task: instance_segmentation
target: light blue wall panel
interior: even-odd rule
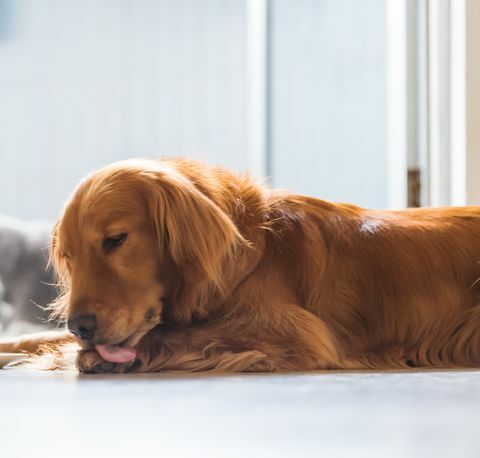
[[[347,201],[371,207],[383,207],[387,206],[386,183],[386,59],[385,0],[273,0],[271,4],[271,80],[271,153],[273,184],[299,192],[337,201]]]
[[[27,218],[55,217],[72,187],[86,172],[108,162],[132,156],[155,156],[179,154],[202,158],[240,170],[246,169],[245,143],[245,2],[240,0],[0,0],[0,209],[0,213]]]

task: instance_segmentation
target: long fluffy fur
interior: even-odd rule
[[[480,361],[480,208],[413,209],[404,211],[377,211],[271,190],[222,169],[191,161],[179,160],[119,162],[92,175],[76,191],[55,229],[52,244],[52,259],[62,286],[61,296],[54,306],[56,314],[67,315],[71,280],[62,255],[62,239],[75,233],[72,222],[84,212],[104,212],[103,202],[128,190],[146,208],[157,243],[155,247],[159,261],[168,257],[175,267],[175,292],[166,301],[161,324],[147,331],[137,345],[138,359],[134,365],[113,371],[297,371],[321,369],[397,369],[413,367],[479,367]],[[98,358],[91,350],[82,350],[76,363],[80,370],[88,373]],[[57,349],[60,343],[45,341],[42,346]],[[3,342],[0,349],[11,349],[12,343]],[[123,210],[134,211],[134,205]]]

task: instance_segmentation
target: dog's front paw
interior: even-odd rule
[[[117,373],[122,373],[127,372],[132,365],[132,363],[114,363],[104,360],[96,350],[80,350],[77,355],[76,366],[80,373],[85,374]]]

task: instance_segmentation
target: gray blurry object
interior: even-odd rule
[[[8,326],[12,323],[14,314],[12,305],[6,302],[5,301],[5,292],[4,288],[3,283],[0,278],[0,332],[4,331]]]
[[[0,328],[18,321],[47,325],[48,313],[39,307],[48,304],[55,296],[53,273],[47,265],[49,238],[52,224],[48,222],[25,222],[9,217],[0,215]]]

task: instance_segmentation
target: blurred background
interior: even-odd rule
[[[46,314],[33,304],[47,304],[54,293],[50,271],[44,269],[49,230],[73,187],[86,173],[112,161],[133,157],[183,156],[200,159],[268,179],[269,185],[334,201],[345,201],[372,208],[400,208],[423,205],[460,205],[480,203],[480,142],[479,138],[480,72],[478,45],[480,25],[479,1],[461,0],[0,0],[0,215],[0,282],[0,323],[4,333],[14,334],[29,328]]]

